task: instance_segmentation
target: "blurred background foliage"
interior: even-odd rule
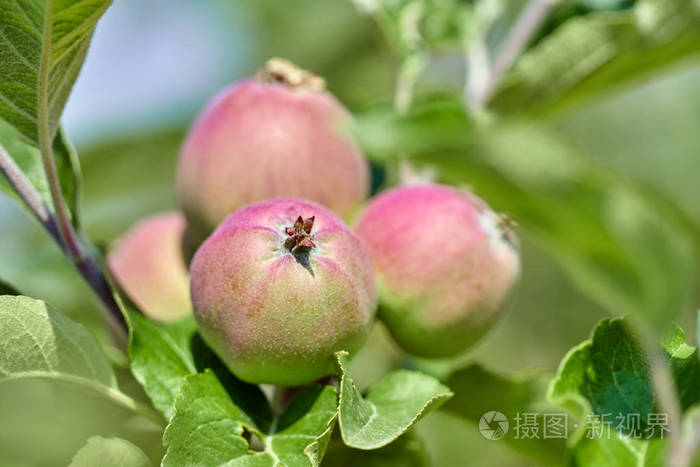
[[[459,363],[478,362],[498,373],[538,370],[553,372],[568,349],[585,339],[600,317],[640,311],[661,324],[676,319],[694,336],[692,312],[700,304],[695,270],[700,234],[700,63],[692,59],[700,47],[700,27],[693,27],[682,1],[667,2],[678,9],[663,9],[664,1],[600,0],[566,0],[559,3],[493,99],[493,113],[466,114],[460,103],[466,71],[464,56],[480,52],[465,46],[463,37],[482,32],[481,52],[491,58],[527,2],[434,0],[420,2],[359,0],[224,1],[152,0],[148,2],[115,1],[98,25],[88,57],[65,111],[64,124],[78,150],[84,179],[82,217],[88,237],[105,247],[137,220],[151,213],[174,208],[173,172],[181,141],[190,121],[210,97],[227,84],[250,75],[270,56],[285,57],[326,77],[329,89],[358,116],[358,135],[375,162],[376,187],[393,178],[398,154],[409,153],[417,166],[438,167],[439,179],[468,187],[522,225],[523,279],[509,315]],[[134,441],[155,460],[162,453],[157,429],[95,399],[35,383],[7,383],[0,388],[0,465],[63,465],[90,435],[119,436]],[[99,317],[97,301],[37,223],[7,197],[0,198],[0,276],[27,295],[44,299],[94,332],[118,364],[121,359]],[[515,466],[532,464],[503,443],[486,441],[473,424],[443,411],[420,421],[416,430],[435,465]],[[368,345],[353,362],[352,371],[361,387],[370,384],[395,365],[416,366],[440,373],[454,362],[425,362],[403,358],[378,324]],[[415,105],[404,119],[389,116],[398,77],[400,86],[412,87]],[[142,397],[124,370],[122,383],[133,396]],[[413,16],[419,18],[416,28],[404,27]]]

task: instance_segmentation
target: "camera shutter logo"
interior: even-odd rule
[[[509,423],[507,418],[503,413],[496,411],[489,411],[482,416],[479,421],[479,428],[482,435],[489,440],[500,440],[507,434],[509,427]]]

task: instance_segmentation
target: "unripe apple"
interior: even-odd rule
[[[169,212],[150,217],[133,226],[116,244],[107,255],[108,266],[117,281],[135,304],[150,318],[162,321],[175,321],[192,312],[189,290],[189,278],[181,247],[186,222],[181,213]]]
[[[448,357],[457,355],[485,334],[499,314],[519,274],[519,253],[515,238],[500,216],[494,213],[484,202],[472,195],[454,188],[440,185],[417,185],[390,190],[374,198],[360,216],[355,229],[368,246],[376,268],[379,286],[379,316],[400,346],[408,352],[421,357]]]
[[[196,252],[190,267],[192,300],[201,335],[237,377],[247,382],[283,385],[301,385],[333,372],[333,353],[338,350],[357,351],[364,341],[372,323],[376,306],[375,274],[368,251],[356,234],[329,210],[316,203],[289,198],[277,198],[244,207],[229,216]]]
[[[320,77],[299,69],[287,61],[273,58],[257,76],[234,84],[220,92],[203,111],[189,132],[182,148],[177,169],[177,190],[179,201],[188,221],[188,243],[199,245],[227,215],[235,210],[251,203],[282,196],[296,197],[318,202],[347,219],[355,213],[368,194],[369,171],[367,162],[345,128],[350,120],[350,114],[330,93],[324,90],[325,83]]]

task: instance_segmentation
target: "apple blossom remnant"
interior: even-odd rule
[[[324,87],[324,80],[281,59],[272,59],[256,77],[243,80],[226,88],[207,105],[190,130],[182,147],[177,169],[176,184],[179,203],[188,220],[188,242],[195,248],[232,212],[248,204],[281,196],[291,196],[318,202],[346,219],[354,215],[369,193],[369,167],[362,153],[345,129],[351,119],[350,113]]]
[[[290,237],[285,240],[285,247],[293,253],[296,253],[305,248],[316,248],[311,232],[315,219],[315,215],[304,220],[301,216],[299,216],[292,227],[285,227],[285,233]]]

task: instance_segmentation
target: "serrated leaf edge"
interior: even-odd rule
[[[350,354],[346,351],[340,351],[335,353],[336,364],[340,372],[341,380],[339,385],[338,402],[338,410],[337,414],[338,424],[343,442],[350,447],[363,450],[372,450],[381,448],[390,444],[402,435],[418,421],[429,412],[435,409],[455,395],[449,388],[447,392],[432,397],[425,403],[423,407],[397,435],[374,444],[369,447],[359,446],[352,444],[352,441],[347,438],[343,429],[342,419],[340,416],[341,406],[343,398],[343,382],[348,374],[342,360]],[[351,386],[357,390],[354,380],[350,379]],[[361,400],[365,401],[364,396]],[[377,410],[372,406],[375,411]]]

